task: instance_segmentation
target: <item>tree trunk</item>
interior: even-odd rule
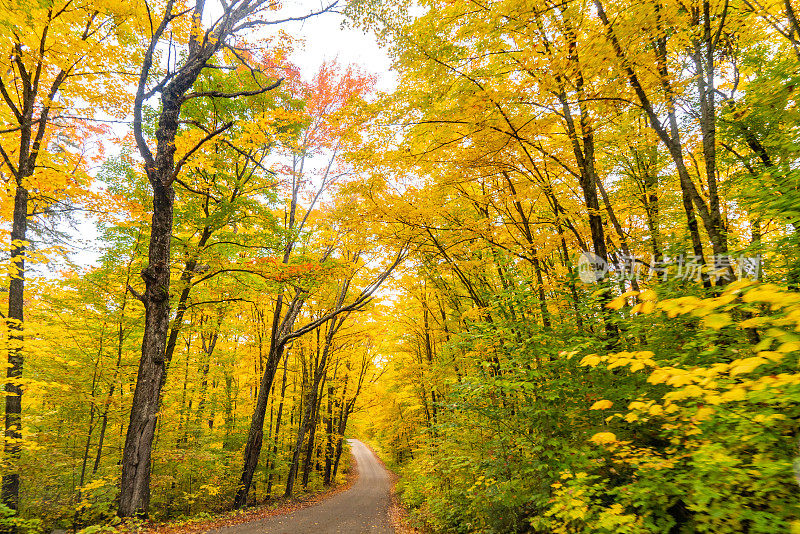
[[[273,435],[273,442],[272,453],[268,461],[267,498],[271,496],[274,477],[274,472],[279,446],[279,435],[287,385],[287,360],[284,359],[283,373],[281,389],[281,397],[276,418],[275,429]]]
[[[326,335],[322,355],[315,369],[304,411],[301,417],[291,463],[287,478],[284,496],[289,497],[292,493],[299,464],[299,457],[306,434],[310,432],[315,421],[318,392],[326,372],[328,359],[332,350],[333,339],[336,333],[344,322],[344,317],[333,319]],[[347,292],[347,283],[340,293],[337,303],[340,307]],[[309,437],[309,450],[314,446]]]
[[[171,184],[165,185],[171,176],[162,176],[165,168],[171,175],[174,146],[151,178],[153,189],[153,211],[149,255],[149,266],[141,273],[147,287],[142,300],[145,306],[145,327],[142,345],[142,350],[123,455],[119,513],[121,517],[147,514],[150,496],[149,488],[152,445],[167,367],[165,352],[169,322],[170,249],[172,233],[174,198],[174,190]],[[177,128],[178,106],[174,102],[172,107],[166,106],[162,116],[167,116],[167,127],[158,129],[162,134],[160,140],[166,137],[162,131],[172,128],[171,137],[173,142]]]
[[[17,463],[20,458],[22,434],[22,399],[23,389],[20,382],[23,375],[24,359],[23,349],[24,337],[23,329],[24,315],[24,287],[26,239],[28,216],[28,190],[18,184],[15,195],[11,241],[11,262],[18,272],[12,276],[9,287],[8,314],[9,341],[7,378],[5,404],[5,428],[4,461],[8,466],[8,472],[2,477],[2,502],[12,510],[18,510],[19,500],[20,480]]]
[[[333,471],[332,480],[335,480],[337,474],[343,447],[344,434],[346,430],[347,422],[352,408],[347,403],[343,403],[342,414],[339,423],[339,427],[337,430],[337,440],[335,457]]]
[[[308,444],[304,461],[302,483],[303,488],[307,487],[309,480],[310,469],[313,453],[315,449],[315,444],[316,432],[320,407],[321,409],[322,396],[321,396],[315,392],[315,396],[317,400],[314,405],[310,425]],[[320,386],[319,390],[320,392],[324,390],[325,377],[323,377],[323,382]]]
[[[262,447],[264,421],[268,405],[269,393],[280,361],[283,356],[284,345],[276,341],[277,331],[277,325],[280,318],[280,298],[275,314],[273,339],[260,385],[256,404],[252,418],[244,453],[244,463],[241,477],[234,501],[234,508],[243,508],[247,503],[247,499]]]
[[[331,485],[332,464],[334,451],[333,431],[334,415],[334,403],[333,399],[334,391],[334,386],[328,385],[327,413],[324,419],[326,433],[325,460],[323,475],[323,485],[327,487]]]

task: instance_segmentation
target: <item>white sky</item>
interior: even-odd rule
[[[336,59],[344,65],[351,64],[360,65],[367,73],[379,76],[377,89],[387,91],[394,89],[396,80],[394,74],[390,72],[391,62],[386,51],[379,46],[374,36],[350,27],[341,27],[345,17],[337,13],[326,13],[301,22],[287,23],[281,28],[291,35],[301,38],[305,41],[304,50],[299,50],[291,59],[299,66],[305,77],[310,78],[324,61]],[[298,0],[284,9],[287,14],[305,14],[320,5],[320,0]]]

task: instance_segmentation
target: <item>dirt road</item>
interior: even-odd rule
[[[359,440],[349,440],[358,467],[358,478],[350,489],[312,506],[284,515],[237,525],[213,531],[209,534],[329,534],[337,533],[350,534],[372,533],[377,534],[394,534],[388,518],[388,510],[390,503],[390,482],[388,473],[369,449]]]

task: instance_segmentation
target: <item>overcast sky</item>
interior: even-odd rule
[[[309,79],[324,61],[336,59],[343,64],[357,64],[369,73],[379,75],[378,90],[392,90],[396,79],[390,71],[391,62],[386,51],[378,45],[374,36],[350,27],[343,27],[344,17],[337,13],[326,13],[299,23],[288,23],[281,29],[304,40],[303,49],[298,50],[292,59],[298,65],[305,76]],[[299,0],[296,2],[286,3],[285,11],[287,15],[304,14],[320,6],[320,0]]]

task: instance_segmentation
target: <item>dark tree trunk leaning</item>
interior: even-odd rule
[[[246,505],[252,482],[258,463],[262,446],[265,419],[269,395],[276,372],[286,347],[291,341],[311,332],[344,314],[361,309],[371,300],[373,294],[405,258],[406,250],[402,249],[391,264],[349,304],[343,306],[344,298],[339,298],[333,310],[317,319],[295,330],[292,330],[304,303],[305,295],[298,292],[287,307],[287,312],[283,313],[283,295],[278,297],[273,317],[272,337],[268,359],[259,389],[258,397],[252,418],[244,453],[244,463],[239,484],[234,500],[234,508],[240,508]],[[285,261],[288,262],[288,256],[291,252],[291,245],[287,247]],[[347,286],[342,294],[347,295]]]

